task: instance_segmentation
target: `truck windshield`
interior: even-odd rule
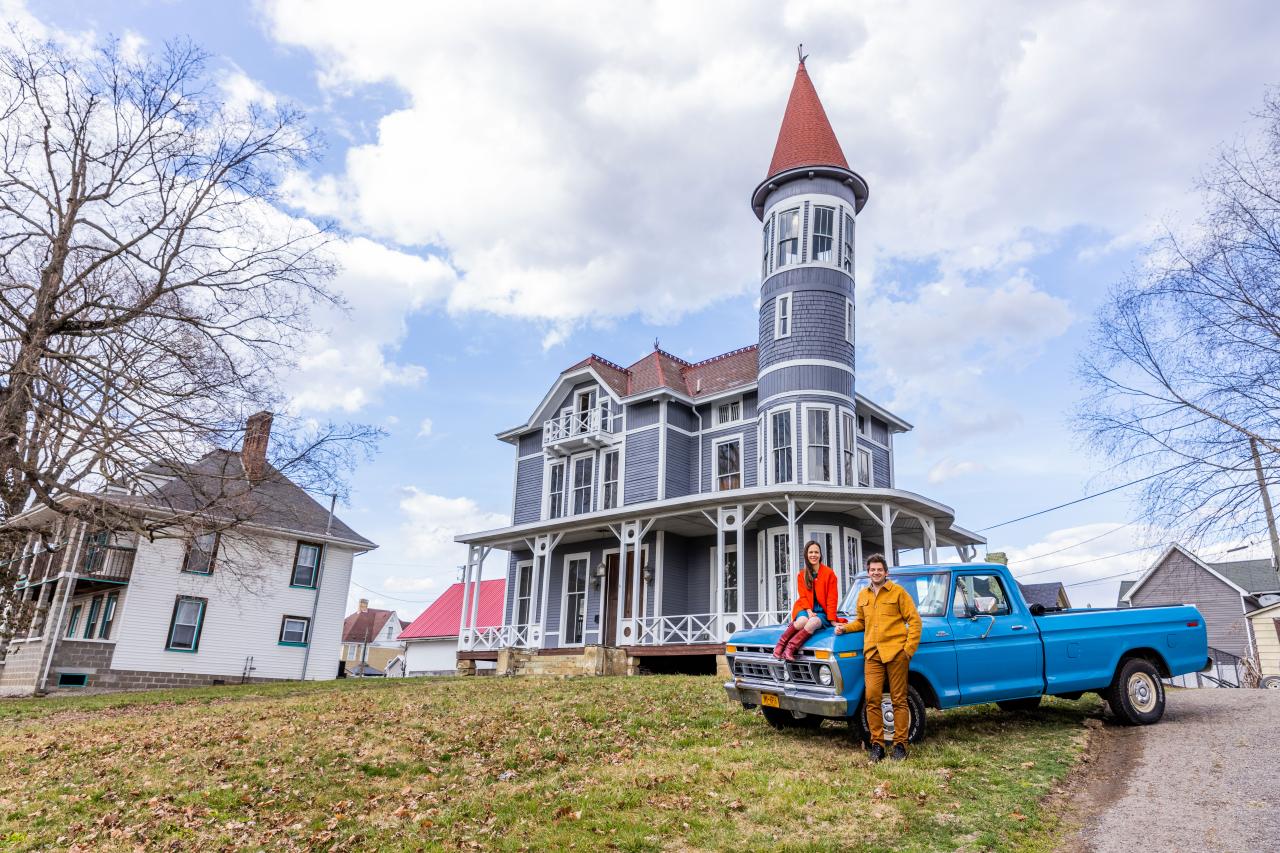
[[[890,572],[890,580],[902,586],[910,595],[914,601],[921,616],[944,616],[946,612],[946,603],[950,576],[948,572],[926,573],[915,573],[898,575]],[[857,597],[861,590],[869,585],[869,577],[860,574],[854,579],[851,587],[842,601],[840,611],[848,617],[855,614]]]

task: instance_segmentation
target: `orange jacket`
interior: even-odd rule
[[[846,621],[837,616],[839,600],[837,579],[832,569],[824,564],[820,565],[813,589],[809,589],[805,582],[805,573],[803,569],[797,574],[797,593],[790,617],[793,622],[802,611],[813,611],[815,603],[823,608],[828,621],[834,623]]]

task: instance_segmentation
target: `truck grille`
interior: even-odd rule
[[[817,683],[812,664],[805,662],[800,662],[788,664],[781,662],[770,663],[759,661],[736,658],[734,664],[734,674],[741,677],[781,684],[787,683],[812,685]],[[784,680],[782,672],[785,666],[790,674],[789,681]]]

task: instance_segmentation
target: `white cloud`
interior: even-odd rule
[[[407,487],[403,492],[399,507],[404,520],[400,528],[399,555],[396,559],[420,565],[421,569],[411,573],[397,572],[398,583],[407,583],[410,579],[447,585],[456,579],[457,567],[466,561],[466,548],[453,540],[459,534],[503,527],[510,523],[509,515],[484,511],[472,499],[464,497],[448,497],[427,493],[415,487]],[[494,577],[502,568],[494,569],[500,558],[492,555],[487,562],[488,577]]]
[[[1121,580],[1137,580],[1159,555],[1166,543],[1159,534],[1122,522],[1103,522],[1055,530],[1039,541],[1020,547],[1003,547],[995,536],[990,545],[990,550],[1004,550],[1008,556],[1010,569],[1020,582],[1029,583],[1061,582],[1067,585],[1067,593],[1074,606],[1114,607]]]
[[[425,416],[420,423],[418,433],[417,432],[418,437],[431,437],[433,430],[433,422],[431,418]]]
[[[928,475],[928,481],[935,485],[955,478],[985,471],[985,466],[979,463],[971,461],[956,461],[948,458],[941,461],[932,468]]]
[[[393,592],[417,592],[435,590],[438,585],[437,580],[431,577],[421,578],[390,576],[385,578],[382,585],[384,589]]]

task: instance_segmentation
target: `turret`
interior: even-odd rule
[[[801,57],[767,176],[754,191],[751,204],[762,224],[758,405],[763,483],[801,482],[846,485],[846,451],[852,456],[856,433],[854,353],[854,227],[857,216],[869,198],[866,180],[850,169]]]

